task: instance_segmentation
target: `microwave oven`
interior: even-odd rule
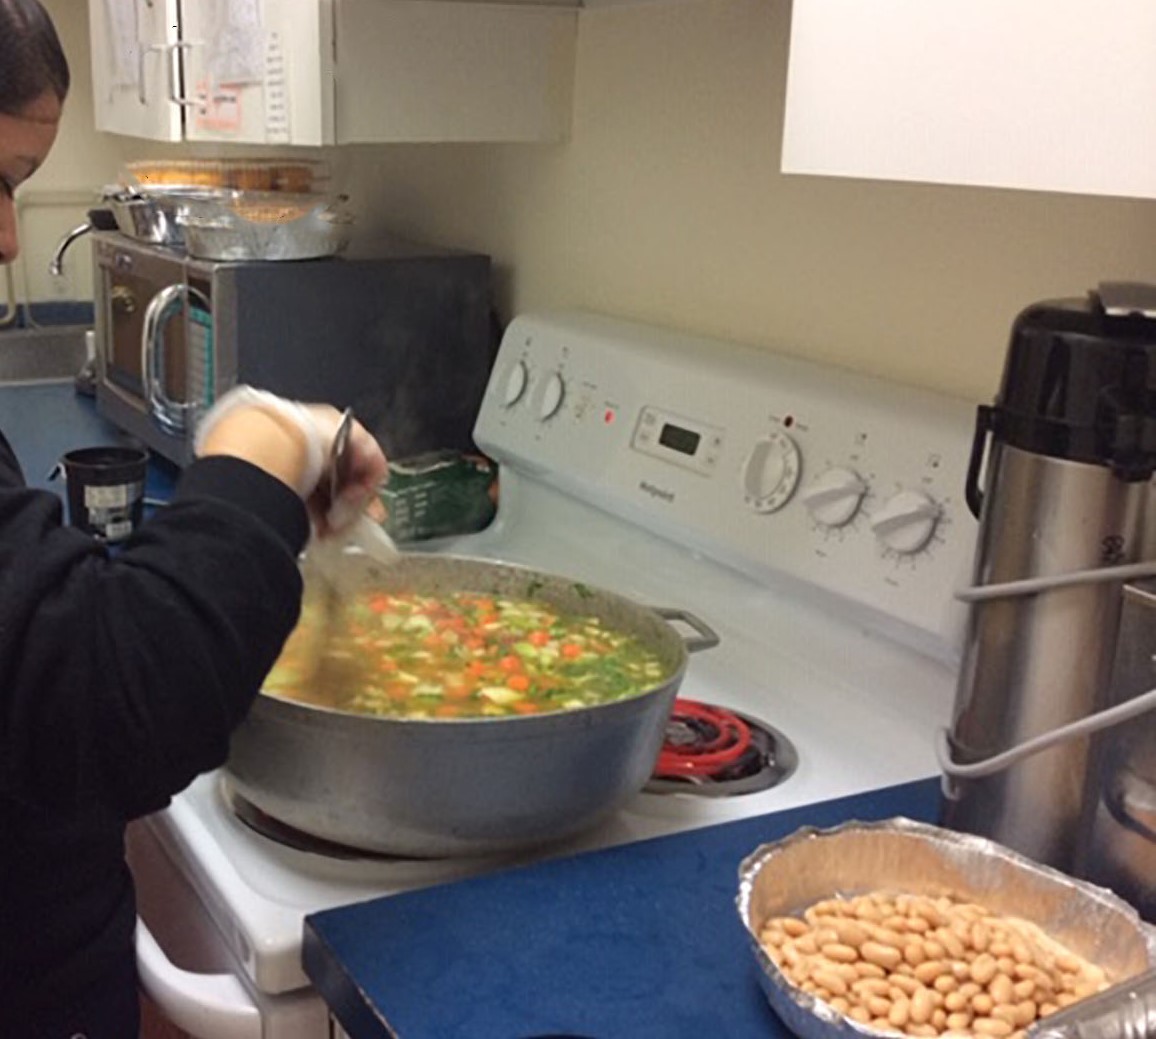
[[[145,445],[180,466],[190,461],[198,417],[234,383],[247,383],[290,398],[352,407],[357,418],[376,436],[389,457],[400,458],[438,449],[473,449],[472,431],[496,351],[490,260],[484,255],[446,250],[392,240],[374,243],[371,255],[284,262],[214,262],[197,260],[163,247],[134,241],[112,231],[93,235],[96,279],[96,400],[98,412]]]

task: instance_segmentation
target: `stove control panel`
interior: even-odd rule
[[[855,470],[839,466],[834,466],[827,469],[814,479],[802,494],[802,499],[814,521],[824,528],[833,529],[845,526],[854,518],[868,490],[868,486]]]
[[[766,513],[777,511],[789,501],[799,482],[801,460],[798,447],[787,433],[777,430],[772,430],[755,441],[742,467],[741,475],[745,504],[757,512]]]
[[[900,491],[881,505],[871,517],[870,526],[880,544],[885,548],[903,555],[911,555],[925,548],[933,535],[941,513],[941,507],[923,491],[909,489]]]
[[[977,527],[963,500],[975,408],[964,401],[766,351],[581,312],[521,316],[508,327],[474,433],[480,447],[502,462],[751,574],[785,574],[936,636],[957,641],[964,614],[950,593],[968,581]]]
[[[724,442],[724,430],[683,417],[674,415],[648,404],[641,409],[632,441],[633,449],[708,476],[717,469]]]

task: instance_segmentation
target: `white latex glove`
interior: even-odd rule
[[[305,502],[318,535],[323,537],[332,532],[349,527],[364,514],[365,506],[375,500],[377,488],[386,478],[387,462],[376,440],[359,423],[354,423],[349,442],[349,458],[344,470],[344,482],[333,501],[329,499],[328,474],[330,451],[342,415],[330,405],[306,404],[288,400],[248,386],[236,386],[219,399],[200,421],[194,439],[195,454],[228,454],[254,462],[289,484]],[[261,410],[287,431],[271,445],[266,430],[260,434],[261,443],[255,445],[251,439],[259,435],[239,426],[245,409]],[[270,457],[278,463],[270,466]]]

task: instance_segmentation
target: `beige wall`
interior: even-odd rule
[[[684,0],[666,3],[596,9],[582,13],[573,139],[562,146],[376,146],[345,150],[345,182],[359,208],[364,235],[383,227],[442,243],[488,250],[499,264],[502,312],[577,304],[770,347],[984,400],[994,393],[1011,320],[1020,307],[1039,298],[1079,294],[1103,278],[1156,279],[1156,203],[1002,191],[783,176],[777,172],[789,14],[788,0]],[[106,169],[126,145],[84,129],[79,95],[70,112],[71,153],[97,156],[90,164],[55,155],[43,179],[75,183],[82,168]],[[83,0],[51,0],[52,10],[83,15]],[[69,32],[70,53],[88,75],[82,41]]]
[[[64,278],[53,280],[45,271],[57,238],[71,227],[83,221],[89,204],[97,199],[100,186],[115,178],[125,142],[113,136],[96,133],[93,128],[91,78],[89,70],[88,24],[86,0],[42,0],[53,18],[67,54],[73,74],[73,88],[65,109],[58,140],[45,165],[20,193],[23,256],[16,271],[21,275],[21,297],[26,296],[22,275],[26,275],[34,299],[70,299],[91,297],[91,267],[88,247],[79,245],[68,254]]]
[[[1156,279],[1156,203],[1031,193],[782,176],[777,172],[790,7],[786,0],[699,0],[587,11],[582,15],[573,141],[563,148],[363,148],[356,153],[354,182],[380,222],[453,243],[491,249],[504,268],[504,305],[510,310],[576,304],[770,347],[933,387],[976,400],[989,398],[996,388],[1011,319],[1022,306],[1039,298],[1080,294],[1104,278]]]

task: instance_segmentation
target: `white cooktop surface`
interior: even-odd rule
[[[502,463],[502,516],[488,531],[426,548],[513,562],[575,577],[651,605],[689,609],[721,636],[720,646],[693,655],[679,696],[723,705],[757,717],[789,737],[799,754],[798,768],[780,787],[731,799],[640,793],[609,824],[545,854],[567,854],[806,804],[936,774],[933,735],[948,723],[954,687],[950,592],[970,561],[973,528],[959,508],[970,411],[957,402],[912,395],[909,401],[923,427],[917,453],[904,455],[911,432],[892,388],[836,377],[843,426],[835,439],[821,440],[822,376],[810,387],[791,361],[791,400],[763,405],[782,380],[770,360],[755,426],[789,428],[803,468],[799,488],[780,511],[755,513],[749,499],[776,493],[766,459],[749,431],[727,417],[743,405],[731,386],[712,387],[695,373],[693,399],[659,411],[659,417],[702,409],[686,426],[721,433],[720,479],[696,472],[680,483],[685,465],[636,450],[637,416],[663,404],[664,378],[682,392],[686,376],[663,355],[662,371],[633,372],[647,352],[630,339],[634,330],[571,318],[510,326],[479,423],[479,442]],[[303,917],[310,912],[506,865],[510,862],[338,860],[286,848],[252,832],[225,808],[219,773],[202,777],[149,822],[194,882],[258,989],[277,994],[308,984],[299,963]],[[870,515],[911,485],[920,488],[940,510],[936,534],[924,552],[896,552],[874,539]],[[844,464],[869,485],[857,517],[836,529],[809,519],[803,491],[809,482]],[[711,370],[740,372],[749,385],[764,363],[744,352],[731,366],[721,344],[708,344]],[[553,428],[538,416],[555,397],[538,388],[561,371],[563,404],[548,417],[570,424]],[[653,469],[653,477],[613,463],[615,453]],[[620,365],[603,356],[618,337],[626,344]],[[892,435],[887,447],[867,456],[862,443],[880,444]],[[575,453],[559,479],[559,454]],[[623,373],[610,387],[597,372]],[[512,382],[526,390],[510,404]],[[831,594],[846,577],[849,595]],[[579,351],[571,335],[587,335]],[[916,471],[899,472],[897,458]],[[709,508],[687,498],[704,495]]]

